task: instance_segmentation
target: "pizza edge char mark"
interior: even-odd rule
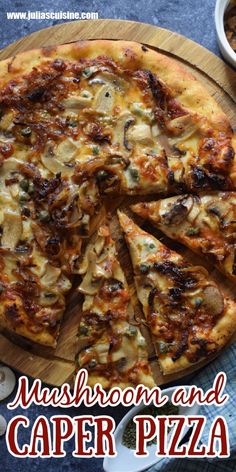
[[[210,280],[208,271],[204,268],[192,266],[182,256],[168,248],[153,236],[140,228],[125,214],[118,211],[119,220],[130,252],[135,278],[137,293],[149,327],[152,333],[161,369],[164,375],[180,371],[197,363],[220,350],[231,337],[236,327],[236,304],[228,298],[224,298],[216,283]]]
[[[1,250],[3,270],[7,260],[8,272],[14,275],[14,290],[9,285],[9,277],[5,274],[2,283],[1,298],[6,309],[1,318],[4,325],[37,342],[55,346],[64,305],[64,295],[70,288],[70,276],[79,270],[79,259],[82,236],[89,236],[99,217],[101,194],[116,190],[128,194],[172,191],[179,193],[186,186],[191,189],[201,187],[230,187],[234,185],[234,152],[231,144],[232,132],[228,119],[215,101],[194,77],[176,62],[137,43],[99,40],[81,42],[25,52],[0,63],[0,106],[13,112],[14,121],[9,123],[9,116],[2,116],[0,122],[1,134],[0,139],[1,173],[8,177],[4,180],[5,206],[9,204],[9,191],[18,194],[17,186],[21,188],[20,198],[25,202],[20,212],[14,205],[4,218],[2,239],[6,244]],[[86,104],[91,101],[91,93],[78,98],[74,95],[86,63],[90,65],[90,72],[82,78],[86,81],[99,63],[111,77],[101,88],[103,97],[109,98],[106,103],[108,118],[111,105],[111,81],[119,89],[122,76],[133,78],[134,93],[143,98],[145,105],[155,103],[154,118],[159,125],[158,151],[139,154],[140,148],[148,151],[154,140],[146,123],[140,123],[138,113],[142,115],[144,121],[148,119],[141,107],[136,113],[137,126],[130,118],[122,121],[122,140],[118,146],[119,136],[115,142],[115,157],[111,141],[110,131],[106,132],[94,119],[94,113]],[[78,126],[65,117],[60,116],[65,110],[74,116],[74,106],[78,115],[84,107],[88,115],[82,135],[85,142],[77,150],[77,137],[81,134]],[[52,289],[57,284],[57,306],[53,304],[54,289],[47,298],[42,280],[49,272],[50,265],[50,278]],[[27,307],[22,305],[22,289],[26,280],[28,284],[30,299]],[[104,117],[104,101],[96,91],[97,113]],[[75,165],[75,159],[87,145],[91,154],[88,159],[82,159]],[[28,238],[34,247],[21,244],[22,235]],[[200,156],[195,156],[190,146],[196,147],[196,141]],[[46,250],[44,260],[45,272],[41,273],[39,268]],[[33,218],[34,232],[29,228],[28,217]],[[13,237],[10,245],[5,234],[7,230]],[[207,173],[202,169],[202,165],[196,165],[196,159],[204,163]],[[101,85],[102,80],[97,78],[92,86]],[[68,67],[69,77],[62,76]],[[46,307],[42,311],[42,296]],[[15,145],[19,156],[14,157]],[[35,299],[41,302],[33,307]],[[12,133],[16,139],[11,143]],[[131,161],[130,152],[135,154]],[[189,140],[189,149],[185,149]],[[111,160],[106,164],[107,156]]]

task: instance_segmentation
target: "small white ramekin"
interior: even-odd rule
[[[228,41],[225,33],[224,24],[224,16],[226,9],[228,6],[230,2],[230,0],[218,0],[216,1],[215,12],[215,22],[218,42],[221,52],[224,57],[229,63],[235,67],[236,67],[236,54],[232,48],[231,47]]]

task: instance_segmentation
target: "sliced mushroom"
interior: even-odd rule
[[[85,250],[82,260],[79,265],[78,273],[82,275],[86,273],[88,269],[88,267],[90,260],[90,253],[92,250],[92,245],[90,244],[88,244]]]
[[[92,275],[94,272],[96,262],[94,253],[90,252],[89,255],[90,259],[89,260],[88,269],[85,276],[82,281],[78,289],[81,293],[88,295],[95,295],[98,291],[100,287],[101,283],[100,279],[94,280],[92,280]]]
[[[73,159],[75,158],[78,153],[79,149],[79,145],[73,140],[69,138],[70,139],[66,139],[59,144],[55,150],[55,155],[57,159],[58,160],[63,163],[69,162]]]
[[[47,265],[47,259],[36,247],[36,245],[34,245],[32,253],[32,258],[33,264],[30,270],[31,270],[31,272],[39,277],[42,277],[45,273]]]
[[[171,156],[171,157],[175,155],[175,152],[172,145],[171,145],[167,136],[163,134],[159,134],[157,137],[157,140],[160,145],[165,151],[165,152],[168,157]]]
[[[87,273],[78,289],[80,293],[82,293],[86,295],[94,295],[97,293],[98,293],[101,283],[99,279],[96,279],[98,280],[92,282],[91,279],[91,275]]]
[[[94,245],[94,249],[98,257],[99,256],[100,256],[104,248],[105,242],[105,237],[101,236],[102,235],[98,235],[98,237],[97,237]]]
[[[13,371],[7,367],[3,366],[0,366],[0,401],[4,400],[5,399],[12,393],[14,389],[16,384],[16,380],[15,375]]]
[[[113,278],[123,283],[124,286],[126,282],[125,281],[124,274],[120,266],[117,262],[115,263],[114,261],[113,268]]]
[[[151,131],[152,129],[152,134],[154,138],[158,137],[161,133],[161,131],[156,122],[153,126],[152,124]]]
[[[203,294],[203,304],[209,314],[210,315],[214,317],[218,316],[223,312],[224,308],[224,299],[222,294],[217,286],[211,285],[209,285],[204,289]]]
[[[110,345],[109,343],[98,343],[100,344],[96,344],[96,350],[98,357],[100,363],[102,364],[106,364],[108,361],[108,357]]]
[[[191,210],[193,205],[193,196],[187,196],[185,197],[177,198],[175,197],[165,200],[160,203],[160,214],[163,224],[169,224],[173,225],[182,223],[187,216]]]
[[[14,199],[18,197],[19,195],[19,187],[18,183],[14,184],[13,184],[9,186],[9,191],[13,198]]]
[[[14,135],[9,131],[3,132],[0,129],[0,138],[1,144],[4,143],[13,143],[15,139]]]
[[[103,265],[96,264],[94,267],[93,274],[94,279],[96,280],[100,278],[105,279],[109,279],[112,275],[112,267],[107,266]]]
[[[45,288],[54,286],[57,282],[58,279],[61,274],[61,269],[55,267],[48,263],[46,267],[46,271],[42,278],[40,280],[41,285]]]
[[[149,125],[145,124],[140,124],[132,126],[127,133],[128,142],[129,141],[133,144],[137,143],[146,146],[152,146],[154,142],[153,143],[153,138],[151,133],[151,129]]]
[[[223,219],[226,215],[228,216],[230,212],[231,208],[230,201],[226,201],[222,199],[217,199],[217,201],[213,198],[208,198],[208,203],[206,197],[205,200],[203,196],[203,203],[205,207],[207,213],[209,213],[219,218],[219,219]]]
[[[175,137],[170,139],[170,143],[172,144],[176,144],[177,142],[182,141],[181,142],[191,137],[194,133],[198,131],[198,127],[193,121],[191,116],[189,115],[184,115],[170,121],[168,124],[168,130],[172,132],[173,133]]]
[[[60,289],[61,292],[62,290],[62,293],[66,293],[71,289],[72,285],[71,281],[63,274],[62,274],[58,280],[57,285]]]
[[[120,90],[125,88],[127,82],[123,79],[108,71],[101,71],[103,72],[99,72],[96,76],[89,80],[89,85],[100,84],[109,84],[116,88]]]
[[[137,339],[138,338],[130,339],[128,344],[125,338],[123,338],[121,344],[118,349],[111,352],[111,356],[112,362],[117,362],[117,366],[118,370],[123,371],[125,371],[131,368],[134,363],[138,360],[138,355],[136,343]]]
[[[79,111],[84,108],[90,107],[92,103],[92,96],[88,91],[88,93],[81,96],[76,95],[72,95],[66,98],[62,101],[62,105],[64,106],[66,112],[71,112],[77,115]]]
[[[18,169],[19,166],[23,164],[23,161],[20,160],[13,157],[9,157],[8,159],[4,160],[3,164],[0,169],[0,176],[5,178],[12,172],[17,173]]]
[[[113,140],[113,144],[118,144],[121,149],[126,152],[129,151],[129,147],[127,141],[126,134],[129,128],[132,124],[134,124],[135,120],[133,116],[130,112],[126,111],[119,116],[117,123],[114,129]]]
[[[194,201],[194,202],[191,209],[190,210],[188,214],[188,220],[191,224],[192,223],[195,221],[199,214],[201,209],[199,203],[199,198],[196,196],[195,195],[193,199]]]
[[[5,434],[7,427],[7,423],[5,418],[1,415],[0,416],[0,436],[3,436]]]
[[[78,273],[82,275],[83,274],[85,274],[88,270],[89,264],[93,263],[94,265],[95,258],[96,256],[96,262],[102,262],[107,255],[106,251],[103,252],[104,247],[105,243],[105,238],[99,234],[97,235],[95,242],[87,245],[83,258],[79,265],[79,269]],[[94,237],[93,240],[94,241]]]
[[[53,291],[49,291],[49,290],[40,293],[39,302],[40,306],[48,306],[53,305],[58,301],[59,295]]]
[[[12,129],[14,125],[14,113],[12,111],[8,111],[10,112],[5,113],[1,119],[1,129],[7,131]]]
[[[114,90],[112,86],[110,85],[103,85],[98,91],[96,95],[95,96],[94,103],[94,107],[98,113],[106,114],[110,114],[112,111],[114,104]]]
[[[21,216],[15,213],[9,212],[5,212],[4,215],[3,227],[3,231],[2,235],[1,242],[2,247],[7,248],[11,250],[14,250],[17,244],[21,237],[22,231],[22,225]]]
[[[72,167],[66,166],[53,156],[50,155],[46,153],[41,156],[41,160],[44,167],[48,169],[51,173],[55,174],[61,173],[62,178],[63,177],[68,177],[72,176],[74,172],[74,168]]]

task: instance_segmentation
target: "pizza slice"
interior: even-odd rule
[[[63,178],[60,173],[55,176],[45,169],[36,167],[34,164],[10,157],[1,163],[0,172],[0,264],[1,268],[0,281],[0,326],[35,342],[55,348],[65,307],[65,294],[71,289],[71,278],[78,270],[82,242],[84,237],[88,237],[94,230],[97,220],[101,220],[103,213],[103,207],[96,183],[91,179],[87,179],[79,186]]]
[[[161,369],[164,374],[170,374],[186,368],[196,363],[214,353],[224,346],[236,329],[236,306],[234,302],[224,297],[217,285],[210,279],[209,274],[205,268],[191,265],[181,256],[168,248],[155,238],[140,228],[127,216],[119,211],[119,218],[130,252],[135,275],[135,280],[138,297],[142,305],[145,316],[153,336]]]
[[[98,231],[95,241],[88,245],[80,271],[83,277],[79,290],[84,296],[83,311],[79,331],[79,353],[77,359],[78,368],[86,368],[88,372],[88,385],[93,386],[99,382],[106,390],[116,385],[122,388],[143,384],[149,387],[155,386],[148,360],[146,343],[137,324],[134,319],[134,314],[128,287],[125,277],[117,258],[117,254],[114,242],[111,237],[109,227],[103,224]]]
[[[231,279],[236,280],[236,192],[213,192],[211,193],[203,193],[196,195],[183,195],[179,197],[173,197],[157,201],[145,203],[139,203],[131,207],[133,211],[142,217],[150,221],[170,238],[177,240],[184,244],[192,250],[197,253],[209,256],[216,265],[225,275]]]

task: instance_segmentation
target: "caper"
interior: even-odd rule
[[[24,203],[29,200],[29,195],[27,193],[23,192],[21,193],[20,193],[19,197],[19,201],[20,203]]]
[[[20,185],[19,183],[21,189],[25,191],[26,192],[28,191],[29,187],[29,180],[27,179],[23,179],[22,181],[21,179]]]
[[[88,364],[88,367],[91,369],[95,367],[96,367],[97,363],[96,359],[91,359]]]
[[[21,135],[24,137],[29,137],[31,135],[32,131],[30,127],[25,127],[27,128],[23,128],[21,131]]]
[[[149,247],[150,249],[154,249],[156,247],[155,244],[151,243],[150,242]]]
[[[118,370],[121,370],[126,366],[127,362],[127,358],[125,357],[120,358],[117,362],[117,366]]]
[[[100,154],[99,153],[100,149],[99,146],[93,146],[92,151],[94,155]]]
[[[82,75],[83,76],[85,77],[88,78],[95,72],[94,67],[87,67],[83,70]]]
[[[43,210],[39,213],[38,217],[40,221],[46,223],[50,221],[51,217],[50,218],[50,214],[47,210]]]
[[[105,180],[109,177],[109,173],[107,171],[103,170],[99,170],[96,175],[98,183],[99,182],[101,182]]]
[[[130,326],[127,334],[130,336],[135,336],[137,333],[137,328],[134,326]]]
[[[168,351],[168,344],[164,342],[160,341],[158,345],[159,346],[159,350],[160,354],[166,354]]]
[[[129,171],[131,176],[133,180],[138,181],[139,179],[139,173],[137,169],[135,168],[130,168]]]
[[[203,299],[199,297],[197,299],[196,297],[194,304],[195,302],[195,305],[197,308],[201,306],[203,302]]]
[[[68,123],[68,127],[69,126],[73,128],[77,127],[78,123],[77,121],[69,121]]]
[[[33,182],[29,182],[29,185],[28,192],[30,195],[34,193],[35,189]]]
[[[192,236],[197,235],[199,234],[199,230],[200,229],[191,227],[186,230],[186,235],[188,236]]]
[[[144,263],[140,264],[140,271],[143,275],[144,274],[148,273],[149,269],[149,266],[146,264],[142,264]]]
[[[81,324],[79,331],[81,335],[87,335],[88,333],[88,328],[86,326],[82,325]]]
[[[5,288],[1,282],[0,285],[0,295],[3,293]]]

